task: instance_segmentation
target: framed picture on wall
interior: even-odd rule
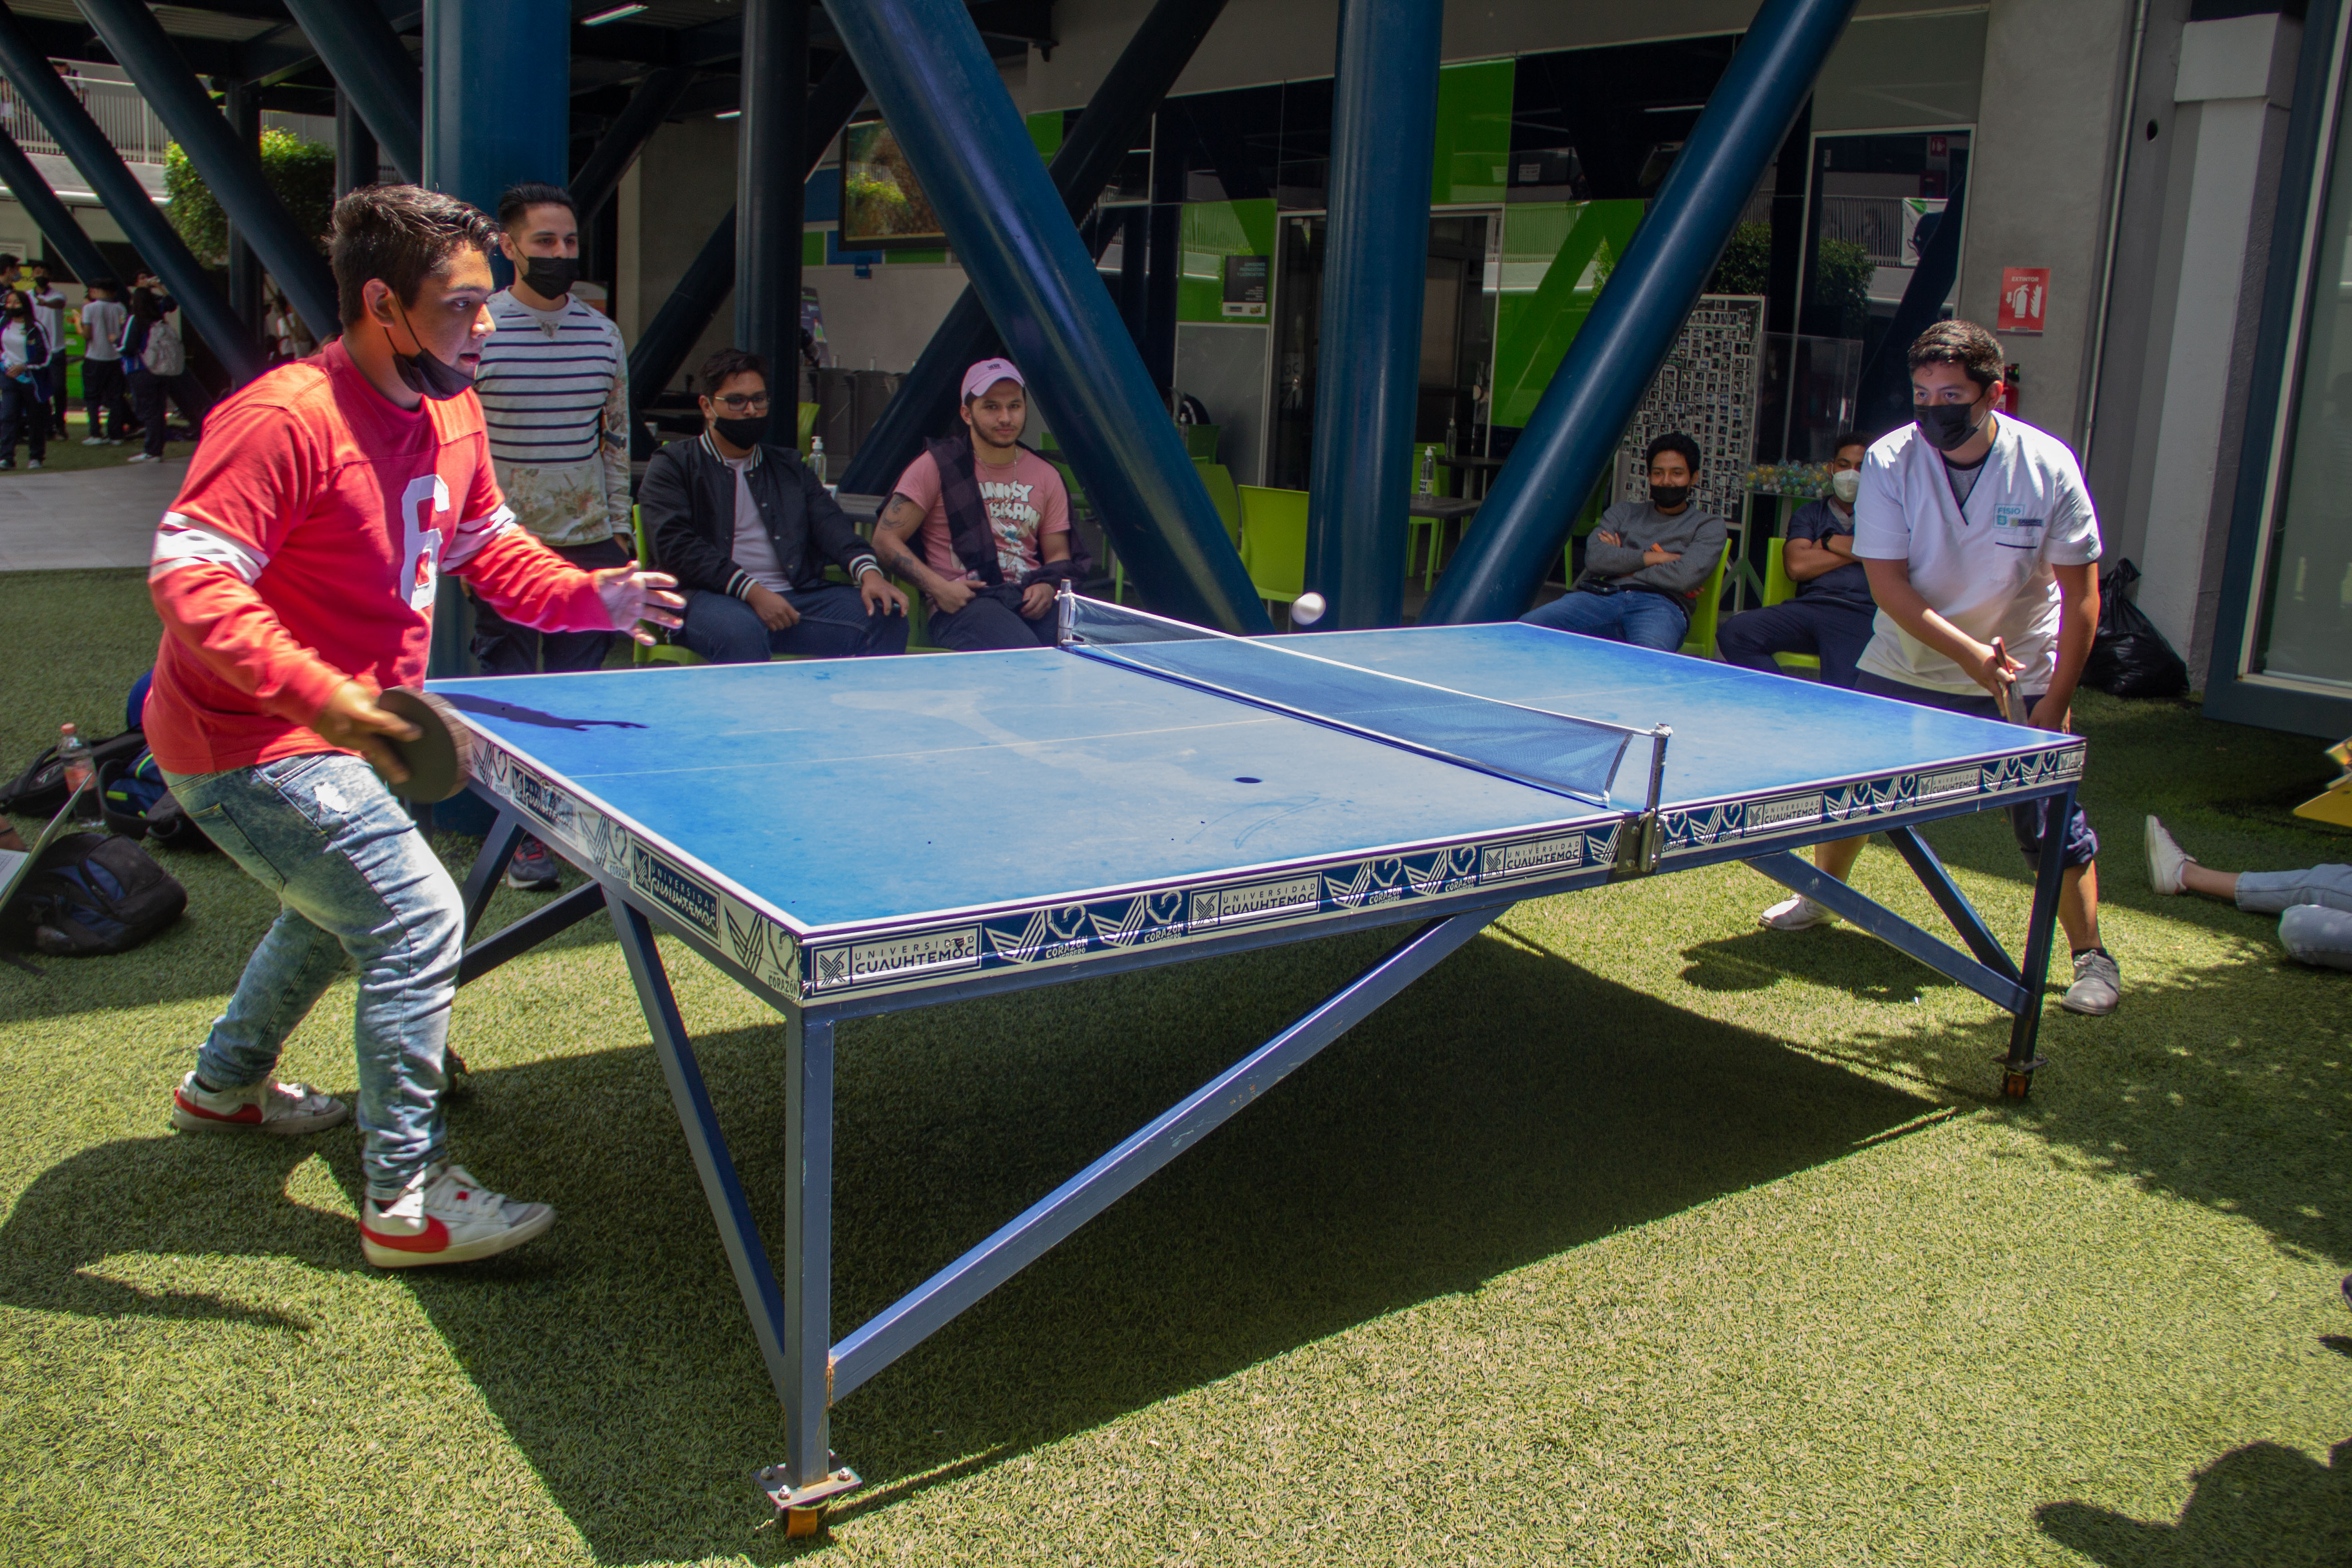
[[[841,162],[843,184],[839,244],[843,250],[945,247],[948,239],[909,163],[886,121],[876,120],[851,123],[844,130]]]

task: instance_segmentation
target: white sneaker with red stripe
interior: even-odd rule
[[[174,1091],[171,1120],[175,1128],[187,1131],[257,1132],[278,1135],[303,1135],[335,1126],[347,1119],[350,1108],[342,1101],[315,1091],[303,1083],[281,1083],[273,1076],[249,1087],[215,1091],[205,1089],[190,1070]]]
[[[429,1167],[421,1180],[388,1204],[363,1196],[359,1222],[365,1260],[378,1268],[404,1268],[467,1261],[494,1255],[532,1239],[551,1226],[555,1214],[550,1205],[520,1203],[485,1189],[465,1168],[445,1162]]]

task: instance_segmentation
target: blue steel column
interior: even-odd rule
[[[350,102],[404,181],[423,182],[423,91],[419,71],[390,23],[372,0],[286,0],[287,7],[334,79],[339,92]]]
[[[565,0],[426,0],[425,15],[425,115],[422,142],[423,184],[493,213],[502,191],[520,181],[563,182],[569,168],[570,9]],[[437,597],[427,674],[436,679],[474,674],[469,607],[456,578],[443,577]]]
[[[1328,223],[1319,340],[1323,347],[1313,437],[1306,584],[1327,595],[1335,628],[1391,626],[1400,622],[1407,539],[1405,506],[1417,396],[1428,244],[1429,211],[1443,0],[1346,0],[1342,7],[1329,171]]]
[[[5,126],[0,124],[0,182],[30,215],[51,247],[83,284],[110,274],[111,268],[68,209],[56,195]]]
[[[970,15],[957,0],[828,0],[828,10],[918,174],[982,302],[1045,404],[1114,546],[1156,609],[1240,633],[1269,631],[1271,623],[1069,217],[1066,200],[1039,160]]]
[[[1549,384],[1422,617],[1423,625],[1508,619],[1523,612],[1561,550],[1574,511],[1607,469],[1619,439],[1717,260],[1766,163],[1774,157],[1853,8],[1854,0],[1765,0],[1634,237]]]
[[[336,193],[338,199],[354,189],[378,183],[382,157],[378,142],[349,95],[338,89],[336,108]]]
[[[735,344],[766,358],[772,396],[784,410],[796,402],[808,95],[807,0],[744,0],[740,70],[736,236]],[[779,417],[778,428],[793,428]]]
[[[227,262],[230,307],[258,334],[263,318],[261,300],[261,266],[245,232],[232,221]],[[231,128],[241,145],[257,148],[260,130],[260,106],[258,88],[248,82],[238,82],[227,90],[226,106]]]
[[[1126,155],[1149,128],[1153,114],[1219,16],[1227,0],[1158,0],[1104,78],[1072,133],[1050,162],[1049,173],[1074,222],[1092,209]],[[938,329],[843,475],[842,488],[854,493],[886,492],[928,437],[952,426],[961,376],[971,362],[1000,351],[1001,340],[977,294],[968,287]],[[1143,240],[1130,233],[1131,273],[1140,289]],[[1139,295],[1130,321],[1130,334],[1140,345],[1143,308]]]
[[[571,180],[569,188],[577,205],[583,230],[610,197],[644,147],[695,80],[696,73],[686,68],[656,68],[649,72]]]
[[[231,311],[220,291],[116,153],[110,141],[59,78],[45,53],[26,36],[12,15],[0,7],[0,69],[67,154],[129,240],[180,304],[188,321],[240,384],[264,368],[264,354],[252,334]]]
[[[78,0],[85,17],[181,145],[229,219],[276,279],[280,289],[322,343],[341,331],[331,272],[314,236],[305,235],[266,181],[257,147],[244,144],[142,0]]]

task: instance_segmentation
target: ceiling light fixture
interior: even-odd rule
[[[609,24],[644,12],[650,8],[648,4],[627,4],[614,7],[583,18],[580,26],[592,27]]]
[[[722,121],[739,119],[743,111],[740,109],[719,112],[714,118]]]

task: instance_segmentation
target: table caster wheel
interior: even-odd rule
[[[828,1510],[822,1506],[787,1508],[784,1511],[786,1535],[792,1538],[813,1537],[821,1532],[824,1526]]]
[[[2023,1100],[2029,1098],[2032,1079],[2032,1072],[2005,1072],[2002,1090],[2004,1098],[2012,1100]]]

